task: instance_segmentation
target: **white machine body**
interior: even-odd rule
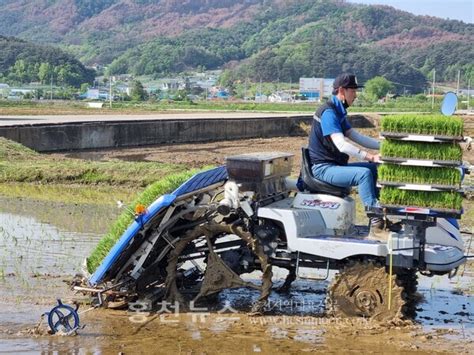
[[[330,195],[299,193],[294,197],[290,197],[258,209],[258,217],[282,222],[285,232],[289,251],[298,251],[306,253],[339,260],[356,255],[369,255],[382,256],[387,254],[387,246],[376,241],[368,240],[358,237],[354,231],[355,207],[355,201],[350,197],[342,198]]]
[[[327,258],[339,260],[356,255],[369,255],[386,257],[392,249],[392,254],[404,258],[418,260],[422,257],[413,251],[420,247],[413,238],[402,233],[392,233],[388,243],[383,243],[366,238],[368,231],[361,235],[354,224],[355,218],[355,201],[350,197],[341,198],[336,196],[320,194],[297,193],[294,197],[290,197],[259,208],[257,212],[258,217],[280,222],[283,226],[286,235],[288,250],[294,252],[302,252]],[[426,242],[423,259],[428,270],[439,272],[450,271],[464,262],[464,246],[459,229],[445,219],[437,218],[437,225],[426,230]]]
[[[403,220],[404,229],[399,233],[392,232],[387,242],[381,242],[367,238],[369,234],[369,226],[355,226],[355,200],[349,196],[340,197],[327,193],[311,193],[298,191],[296,180],[289,178],[292,164],[292,156],[285,153],[255,153],[227,158],[227,168],[229,179],[224,188],[224,197],[219,205],[231,208],[241,206],[246,215],[251,218],[257,216],[260,221],[273,221],[277,228],[283,229],[287,250],[292,252],[309,254],[323,258],[338,260],[356,256],[369,256],[386,257],[391,254],[396,261],[396,265],[407,268],[417,267],[422,270],[429,270],[439,273],[450,272],[465,262],[463,241],[457,223],[434,215],[430,215],[431,211],[423,212],[399,213],[393,216]],[[253,206],[250,202],[259,200],[267,201]],[[429,214],[424,219],[415,213]],[[432,221],[436,221],[436,225],[432,226]]]

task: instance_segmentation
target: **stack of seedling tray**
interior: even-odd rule
[[[381,157],[383,162],[378,171],[378,182],[382,187],[380,195],[380,204],[385,207],[411,207],[424,208],[434,212],[460,215],[462,210],[462,195],[460,191],[462,175],[460,167],[462,163],[462,150],[459,144],[463,139],[463,122],[461,118],[438,115],[395,115],[382,118],[381,126],[381,135],[384,139],[381,148]]]

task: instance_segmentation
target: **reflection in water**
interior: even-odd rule
[[[63,281],[68,281],[77,273],[81,271],[83,262],[97,243],[101,236],[93,233],[79,233],[61,229],[46,223],[41,223],[33,217],[8,213],[0,213],[0,324],[26,324],[38,321],[41,314],[48,309],[50,305],[55,303],[55,299],[67,297],[69,293],[68,287]]]
[[[68,203],[46,201],[28,200],[13,198],[0,197],[0,213],[8,213],[13,215],[34,218],[37,223],[55,226],[58,230],[77,233],[82,233],[105,234],[111,225],[122,211],[114,205],[102,204]],[[109,196],[112,201],[114,196]]]
[[[90,234],[61,231],[49,224],[40,223],[33,218],[6,213],[0,213],[0,268],[5,276],[13,274],[19,277],[34,277],[40,275],[73,275],[81,269],[81,264],[83,260],[95,246],[100,238],[97,234]]]

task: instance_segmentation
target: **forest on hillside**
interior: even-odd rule
[[[242,22],[229,28],[208,28],[191,30],[174,37],[162,37],[129,50],[113,61],[109,67],[109,73],[132,73],[138,75],[165,75],[194,68],[214,69],[223,67],[229,69],[236,80],[296,82],[301,77],[334,77],[342,71],[353,71],[364,81],[378,75],[383,76],[395,83],[399,91],[420,92],[425,88],[435,69],[439,81],[454,81],[460,70],[463,83],[474,77],[474,65],[471,60],[474,56],[474,47],[468,42],[474,39],[473,26],[456,21],[448,21],[432,18],[422,18],[387,7],[364,6],[355,8],[338,2],[302,1],[283,8],[269,8],[255,16],[252,21]]]
[[[93,83],[95,76],[95,70],[86,67],[79,61],[72,56],[57,48],[50,46],[38,45],[11,37],[0,36],[0,82],[19,83],[27,83],[34,82],[49,83],[52,81],[60,85],[77,87],[84,83]]]
[[[48,62],[53,73],[67,82],[76,84],[80,81],[89,81],[91,72],[86,70],[74,57],[89,65],[96,64],[107,66],[107,74],[151,75],[156,78],[190,70],[225,69],[228,77],[235,81],[296,82],[301,77],[334,77],[342,71],[353,71],[363,82],[375,76],[382,76],[395,83],[398,92],[420,92],[426,87],[435,69],[437,81],[455,81],[459,71],[463,85],[474,78],[474,25],[456,21],[424,16],[417,16],[386,6],[374,5],[370,6],[348,3],[343,0],[153,0],[110,0],[100,1],[84,0],[46,1],[6,0],[0,3],[0,34],[16,35],[36,43],[9,44],[3,38],[0,42],[0,72],[5,77],[18,78],[20,72],[27,72],[29,77],[40,79],[39,65]],[[41,46],[41,50],[34,49],[38,41],[53,43],[72,55]],[[27,54],[18,47],[29,47]],[[65,72],[77,73],[66,78]]]

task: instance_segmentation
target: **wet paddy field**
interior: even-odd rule
[[[296,281],[288,294],[272,293],[267,314],[260,317],[250,317],[247,313],[258,296],[256,291],[239,289],[222,292],[217,299],[218,305],[215,310],[197,309],[188,313],[177,314],[171,310],[160,315],[135,312],[94,309],[80,316],[81,324],[86,326],[75,336],[36,335],[33,331],[43,313],[55,306],[57,297],[66,302],[78,297],[71,292],[67,283],[82,267],[82,262],[121,211],[109,205],[76,204],[0,198],[0,353],[56,353],[95,354],[128,353],[132,354],[169,353],[253,353],[350,352],[379,353],[383,352],[400,353],[414,352],[423,353],[472,353],[474,349],[474,269],[472,262],[459,270],[458,275],[450,280],[445,276],[419,277],[419,290],[422,298],[414,324],[399,326],[371,322],[361,319],[341,319],[327,318],[324,313],[325,290],[329,281]],[[275,288],[282,283],[286,272],[275,268],[274,282]],[[88,310],[89,305],[81,305],[80,311]],[[471,236],[465,234],[467,245]],[[310,276],[317,276],[308,271]]]

